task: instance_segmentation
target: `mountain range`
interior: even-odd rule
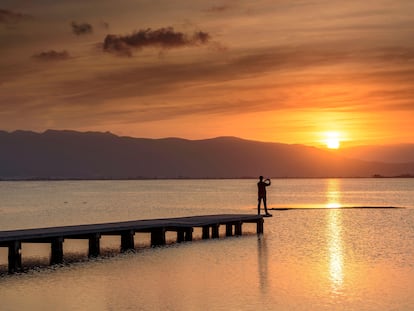
[[[379,162],[394,163],[405,163],[414,161],[414,144],[393,144],[395,145],[365,146],[361,146],[349,147],[341,150],[341,154],[346,157],[360,159],[367,161]]]
[[[284,178],[305,177],[313,178],[322,177],[370,177],[374,175],[383,176],[414,176],[414,144],[387,148],[383,146],[331,151],[303,145],[274,143],[246,140],[234,137],[222,137],[200,140],[189,140],[177,138],[154,139],[121,137],[108,132],[83,132],[48,130],[42,133],[37,133],[28,131],[0,132],[0,179],[6,180],[33,179],[136,179],[159,178],[247,178],[261,175]]]

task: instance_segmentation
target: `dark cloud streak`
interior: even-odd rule
[[[77,23],[73,21],[72,20],[71,26],[72,28],[72,32],[77,35],[82,35],[89,34],[93,32],[93,28],[91,24],[87,23]]]
[[[17,23],[23,21],[32,19],[32,16],[25,14],[20,13],[11,11],[10,10],[0,9],[0,24],[8,24]]]
[[[218,6],[213,6],[205,10],[205,12],[210,13],[221,13],[230,10],[231,7],[228,5],[216,5]]]
[[[158,47],[164,49],[178,48],[188,46],[193,46],[201,44],[205,44],[209,42],[210,38],[209,34],[201,31],[195,32],[191,35],[176,31],[171,26],[166,28],[161,28],[156,30],[148,29],[136,31],[130,35],[118,35],[108,34],[105,38],[103,44],[103,50],[107,52],[113,53],[125,56],[132,56],[132,50],[135,49],[139,50],[145,47]]]
[[[45,61],[49,61],[64,60],[69,59],[69,54],[66,50],[62,51],[48,50],[50,51],[44,51],[33,55],[34,58],[40,60]]]

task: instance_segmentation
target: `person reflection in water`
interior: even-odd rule
[[[267,209],[266,189],[266,187],[270,186],[271,184],[271,180],[269,179],[262,180],[265,178],[262,176],[259,177],[259,182],[257,183],[258,189],[258,215],[260,215],[260,209],[262,199],[265,211],[265,215],[267,216],[271,216]]]

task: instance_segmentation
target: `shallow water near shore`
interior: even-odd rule
[[[118,255],[119,241],[114,238],[103,238],[104,257],[86,261],[87,244],[83,241],[65,240],[64,245],[66,265],[48,267],[49,245],[22,244],[23,262],[27,272],[12,275],[0,274],[0,298],[1,310],[291,310],[414,310],[414,263],[414,179],[282,179],[273,180],[269,192],[269,206],[273,208],[297,208],[272,211],[273,217],[265,219],[264,236],[255,235],[255,226],[243,225],[245,234],[241,237],[223,237],[217,240],[202,240],[186,243],[174,244],[174,236],[168,236],[170,245],[159,248],[148,248],[148,235],[136,234],[136,251]],[[0,182],[0,230],[157,218],[224,213],[256,213],[256,180],[152,180],[141,181]],[[6,271],[7,253],[5,248],[0,248],[0,271]],[[405,208],[340,208],[354,206],[364,207],[396,206]]]

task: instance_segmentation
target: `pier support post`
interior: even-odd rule
[[[183,242],[186,241],[192,241],[192,238],[193,228],[183,228],[185,229],[181,229],[177,230],[177,243]]]
[[[192,241],[192,237],[193,229],[191,226],[190,228],[186,228],[178,229],[177,232],[177,243],[183,242],[186,241]]]
[[[212,236],[213,240],[215,238],[219,238],[219,224],[216,224],[212,226]]]
[[[121,233],[121,252],[123,252],[134,249],[134,236],[135,232],[133,230],[129,230]]]
[[[184,241],[185,237],[185,231],[183,230],[177,230],[177,243],[180,243]]]
[[[50,261],[51,265],[56,264],[61,264],[63,261],[63,243],[64,239],[61,237],[56,237],[58,238],[53,238],[51,244],[51,259]]]
[[[101,234],[97,233],[89,236],[89,248],[88,257],[98,257],[100,254],[100,242]]]
[[[8,244],[8,271],[9,273],[13,273],[22,269],[21,252],[21,242],[19,241],[13,241]]]
[[[264,222],[263,217],[261,220],[260,218],[257,222],[257,234],[263,234],[264,230]]]
[[[202,229],[202,239],[209,239],[210,237],[210,227],[208,226],[203,226]]]
[[[237,236],[241,236],[242,234],[242,222],[240,221],[241,222],[237,222],[235,225],[235,235]]]
[[[187,241],[192,241],[193,237],[193,228],[191,227],[192,228],[187,228],[185,231],[185,235],[184,240]]]
[[[233,225],[231,224],[226,224],[226,236],[228,237],[233,235]]]
[[[165,233],[165,228],[158,228],[151,231],[151,246],[157,246],[164,245],[166,244]]]

